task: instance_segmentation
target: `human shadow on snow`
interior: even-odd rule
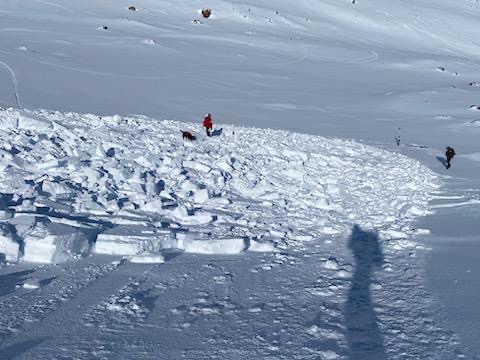
[[[223,128],[219,128],[221,129],[217,129],[213,130],[212,135],[210,136],[214,137],[217,136],[221,136],[223,132]]]
[[[448,169],[448,164],[446,159],[440,156],[437,156],[436,159],[443,164],[444,167]]]
[[[9,294],[13,292],[27,280],[29,274],[30,274],[36,271],[32,269],[24,270],[25,271],[16,272],[0,276],[0,297]],[[1,359],[1,353],[0,356]]]
[[[346,325],[346,338],[349,350],[349,359],[354,360],[374,359],[377,360],[387,359],[383,338],[378,325],[378,320],[374,310],[374,306],[370,290],[372,279],[373,271],[381,266],[383,262],[383,256],[377,232],[365,231],[358,226],[354,224],[348,245],[352,252],[356,265],[344,312]]]
[[[14,343],[14,344],[0,349],[0,358],[3,360],[12,360],[16,358],[22,354],[34,348],[50,338],[50,337],[43,336],[35,339],[31,339],[20,342]]]

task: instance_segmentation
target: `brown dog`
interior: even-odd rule
[[[194,135],[190,132],[188,131],[182,131],[182,138],[185,140],[194,141],[196,139]]]

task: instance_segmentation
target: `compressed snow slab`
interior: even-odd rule
[[[138,226],[134,226],[120,225],[108,230],[98,236],[94,248],[94,253],[98,254],[119,255],[123,255],[127,256],[140,254],[144,252],[148,252],[155,253],[162,249],[176,247],[176,241],[169,230],[158,230],[146,227]]]
[[[157,264],[164,263],[165,261],[164,257],[162,255],[156,254],[144,254],[140,255],[137,255],[133,256],[128,260],[133,263],[153,264]]]
[[[275,244],[271,242],[259,242],[252,240],[250,242],[250,246],[248,247],[248,251],[257,252],[273,252],[275,249]]]
[[[5,258],[5,260],[12,262],[16,262],[18,260],[19,252],[19,244],[15,242],[11,239],[7,237],[3,236],[0,235],[0,254],[4,254]]]
[[[22,260],[26,262],[43,263],[60,263],[76,257],[88,254],[90,248],[88,236],[79,229],[68,225],[56,223],[39,224],[34,228],[32,232],[24,238],[25,245]]]
[[[23,288],[29,290],[34,290],[40,288],[40,282],[38,279],[32,278],[33,279],[29,279],[23,284]]]
[[[172,219],[184,225],[203,225],[208,224],[213,221],[213,216],[209,213],[202,211],[195,212],[193,215],[188,214],[187,209],[183,206],[179,206],[174,210],[172,212]]]
[[[246,244],[244,238],[230,238],[228,239],[204,240],[188,240],[183,241],[183,247],[184,251],[188,253],[205,254],[238,254],[246,250]]]

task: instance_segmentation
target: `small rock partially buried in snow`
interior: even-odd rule
[[[211,16],[212,10],[207,8],[205,8],[201,10],[201,13],[204,18],[209,18]]]
[[[146,39],[142,41],[143,44],[150,45],[156,45],[156,41],[152,39]]]

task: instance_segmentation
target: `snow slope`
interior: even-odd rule
[[[472,358],[480,357],[477,262],[480,171],[478,166],[479,12],[477,1],[356,0],[288,1],[232,1],[86,0],[10,0],[0,3],[0,106],[54,111],[2,110],[2,213],[1,259],[21,263],[0,269],[1,353],[10,358],[240,358],[396,358],[435,359]],[[216,122],[225,123],[220,136],[204,141],[197,120],[208,110]],[[359,140],[355,142],[239,127],[250,126]],[[198,143],[183,145],[178,130],[187,126],[201,137]],[[450,170],[443,169],[443,148],[453,146],[458,153]],[[378,147],[415,158],[438,174],[444,187],[426,167],[401,155],[382,151]],[[205,21],[198,12],[204,5],[213,8],[213,16]],[[213,182],[229,172],[224,185]],[[425,268],[423,255],[433,246]],[[393,136],[401,136],[400,146],[394,145]],[[40,266],[27,261],[60,264]],[[119,254],[128,254],[130,262],[124,262]],[[415,216],[431,214],[413,223]]]

